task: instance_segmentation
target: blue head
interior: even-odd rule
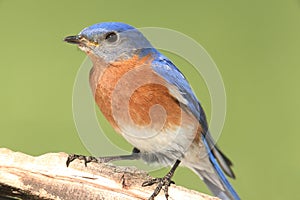
[[[82,30],[78,35],[74,36],[69,36],[65,38],[65,41],[71,43],[78,44],[79,48],[88,54],[92,54],[98,56],[106,62],[112,62],[118,60],[129,58],[136,54],[140,55],[149,50],[155,52],[149,41],[144,37],[142,33],[133,27],[129,25],[123,23],[117,22],[105,22],[103,23],[96,24]]]

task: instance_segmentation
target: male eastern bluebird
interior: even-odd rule
[[[128,159],[141,159],[148,163],[155,163],[167,165],[173,165],[168,174],[162,178],[158,178],[144,182],[142,186],[159,184],[149,199],[154,199],[163,188],[167,200],[168,198],[168,187],[174,183],[171,179],[176,169],[180,163],[194,171],[205,183],[214,195],[224,200],[236,200],[240,199],[238,195],[225,177],[225,174],[232,178],[236,177],[231,169],[232,163],[217,147],[209,131],[205,113],[185,77],[174,64],[151,45],[141,32],[129,25],[117,22],[106,22],[93,25],[84,29],[77,35],[64,38],[67,43],[77,44],[81,50],[85,52],[93,62],[93,66],[90,72],[90,84],[96,103],[101,111],[116,131],[122,135],[134,147],[131,155],[104,157],[99,158],[79,155],[70,155],[67,161],[67,166],[75,159],[81,159],[86,162],[105,162]]]

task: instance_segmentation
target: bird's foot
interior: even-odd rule
[[[148,200],[154,200],[154,199],[160,192],[163,189],[166,199],[168,200],[169,195],[168,193],[168,189],[171,184],[175,184],[175,182],[171,180],[172,174],[168,173],[167,175],[162,178],[155,178],[151,180],[147,181],[145,181],[142,185],[142,187],[145,187],[150,186],[154,184],[158,184],[151,196],[150,196]]]
[[[67,167],[68,167],[70,163],[77,159],[79,160],[83,160],[86,167],[88,165],[86,164],[92,162],[101,163],[105,163],[111,161],[109,160],[105,157],[101,158],[100,156],[99,158],[91,156],[78,155],[74,154],[70,154],[67,159],[66,163]]]
[[[83,160],[86,167],[88,165],[86,164],[91,162],[100,163],[107,163],[112,161],[123,160],[136,160],[140,158],[140,151],[136,148],[134,148],[132,154],[128,155],[120,155],[114,156],[100,157],[86,156],[82,155],[70,154],[66,162],[67,168],[71,162],[77,159],[79,160]]]
[[[150,186],[157,183],[158,184],[151,196],[150,196],[148,200],[154,200],[154,199],[159,193],[162,189],[163,189],[166,199],[168,200],[169,194],[168,195],[168,190],[171,184],[175,184],[175,182],[171,180],[177,167],[178,167],[181,161],[180,160],[176,160],[175,164],[174,164],[169,172],[162,178],[157,178],[147,181],[145,181],[142,185],[143,187]]]

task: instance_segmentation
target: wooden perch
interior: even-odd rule
[[[147,199],[152,193],[155,187],[141,187],[142,182],[151,178],[146,172],[137,169],[133,167],[120,167],[108,164],[89,163],[86,168],[82,161],[76,160],[67,168],[66,165],[67,154],[63,153],[50,153],[35,157],[30,156],[19,152],[14,152],[8,149],[0,148],[0,199],[15,199],[19,198],[24,199],[78,200],[87,200],[91,199],[96,200],[136,200]],[[202,200],[217,200],[218,198],[213,197],[190,190],[184,188],[179,186],[172,185],[169,190],[170,200],[189,200],[193,199]],[[166,200],[162,191],[156,200]]]

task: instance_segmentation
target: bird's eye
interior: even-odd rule
[[[117,41],[118,37],[118,35],[114,32],[110,32],[106,34],[105,39],[107,41],[110,43],[112,43],[116,41]]]

